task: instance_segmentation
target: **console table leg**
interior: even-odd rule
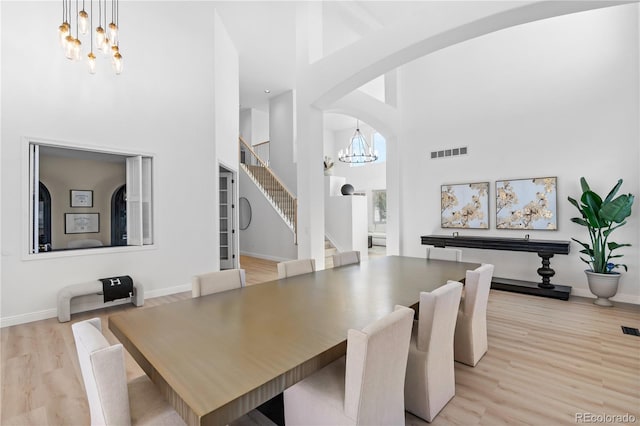
[[[537,269],[537,273],[542,277],[542,282],[538,283],[538,287],[548,289],[553,289],[554,285],[550,283],[550,278],[555,275],[555,271],[550,267],[550,258],[555,255],[551,253],[538,252],[538,256],[542,258],[542,267]]]

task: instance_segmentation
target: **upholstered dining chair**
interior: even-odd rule
[[[298,260],[294,260],[288,261],[277,263],[278,277],[280,279],[303,274],[310,273],[315,271],[315,259],[300,259]]]
[[[73,324],[72,329],[90,410],[91,425],[103,425],[126,426],[133,424],[162,425],[184,425],[182,418],[171,408],[146,375],[127,383],[123,345],[119,344],[110,345],[101,332],[101,323],[99,317]]]
[[[462,283],[450,281],[448,283],[430,292],[421,292],[420,297],[419,318],[414,324],[409,352],[405,384],[405,406],[406,410],[430,423],[443,408],[455,396],[454,353],[454,335],[456,318],[462,290]]]
[[[352,264],[356,264],[360,263],[360,251],[348,251],[346,252],[340,252],[332,255],[332,258],[334,267],[337,267]]]
[[[465,295],[461,301],[456,324],[455,337],[455,360],[474,367],[487,351],[488,347],[486,314],[489,294],[494,268],[493,264],[484,264],[474,270],[466,272],[465,285]]]
[[[437,247],[427,247],[427,259],[442,260],[461,262],[462,260],[462,251],[458,249],[445,248]]]
[[[396,306],[395,311],[360,330],[348,330],[346,357],[341,358],[292,386],[284,391],[285,421],[286,426],[306,425],[404,425],[404,400],[403,389],[413,314],[413,309]]]
[[[198,297],[220,292],[245,286],[245,269],[232,269],[230,270],[216,271],[193,276],[192,279],[192,297]]]

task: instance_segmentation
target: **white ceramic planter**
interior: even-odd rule
[[[597,305],[607,307],[612,307],[613,303],[607,299],[614,296],[617,292],[620,275],[620,273],[611,273],[607,274],[597,273],[587,270],[585,270],[590,291],[598,298],[593,303]]]

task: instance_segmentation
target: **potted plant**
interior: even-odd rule
[[[614,306],[608,299],[616,295],[620,273],[613,270],[622,266],[627,271],[627,265],[617,263],[622,254],[612,254],[618,249],[629,245],[609,241],[609,237],[612,232],[626,224],[625,219],[631,215],[631,208],[634,201],[634,196],[630,194],[624,194],[614,198],[624,180],[619,179],[617,183],[604,199],[591,190],[586,180],[582,176],[581,181],[582,194],[579,202],[569,196],[567,200],[578,209],[582,217],[571,218],[571,221],[587,228],[591,240],[587,243],[571,238],[584,248],[579,252],[587,256],[580,259],[591,267],[585,271],[590,291],[598,297],[594,303],[601,306]]]
[[[333,169],[334,163],[331,157],[325,155],[324,160],[324,174],[328,176],[333,174]]]

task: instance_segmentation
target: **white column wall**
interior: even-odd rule
[[[295,196],[297,192],[297,185],[296,166],[294,157],[295,147],[295,91],[289,91],[270,99],[269,107],[269,129],[270,151],[270,166],[279,178]]]
[[[532,238],[564,240],[587,238],[586,230],[570,221],[578,212],[567,201],[567,196],[580,197],[579,178],[585,176],[594,190],[605,196],[619,178],[624,178],[623,192],[639,195],[639,147],[640,133],[638,4],[615,7],[560,17],[507,29],[442,50],[405,66],[400,75],[400,106],[403,122],[397,162],[401,191],[401,254],[424,257],[424,247],[420,245],[420,235],[451,232],[440,228],[440,184],[485,181],[490,181],[490,231],[460,231],[466,235],[521,237],[527,232]],[[501,179],[558,176],[558,231],[495,231],[494,181]],[[630,270],[622,275],[617,299],[640,303],[638,284],[640,277],[639,205],[637,200],[633,214],[625,227],[612,233],[611,240],[621,243],[631,243],[632,247],[619,250]],[[541,260],[534,254],[463,249],[464,260],[495,263],[497,276],[538,281],[536,272]],[[579,246],[573,242],[570,256],[555,255],[550,265],[557,271],[551,282],[573,286],[574,295],[590,296],[583,271],[587,267],[579,258]],[[429,151],[450,146],[469,146],[469,155],[451,159],[429,160]]]

